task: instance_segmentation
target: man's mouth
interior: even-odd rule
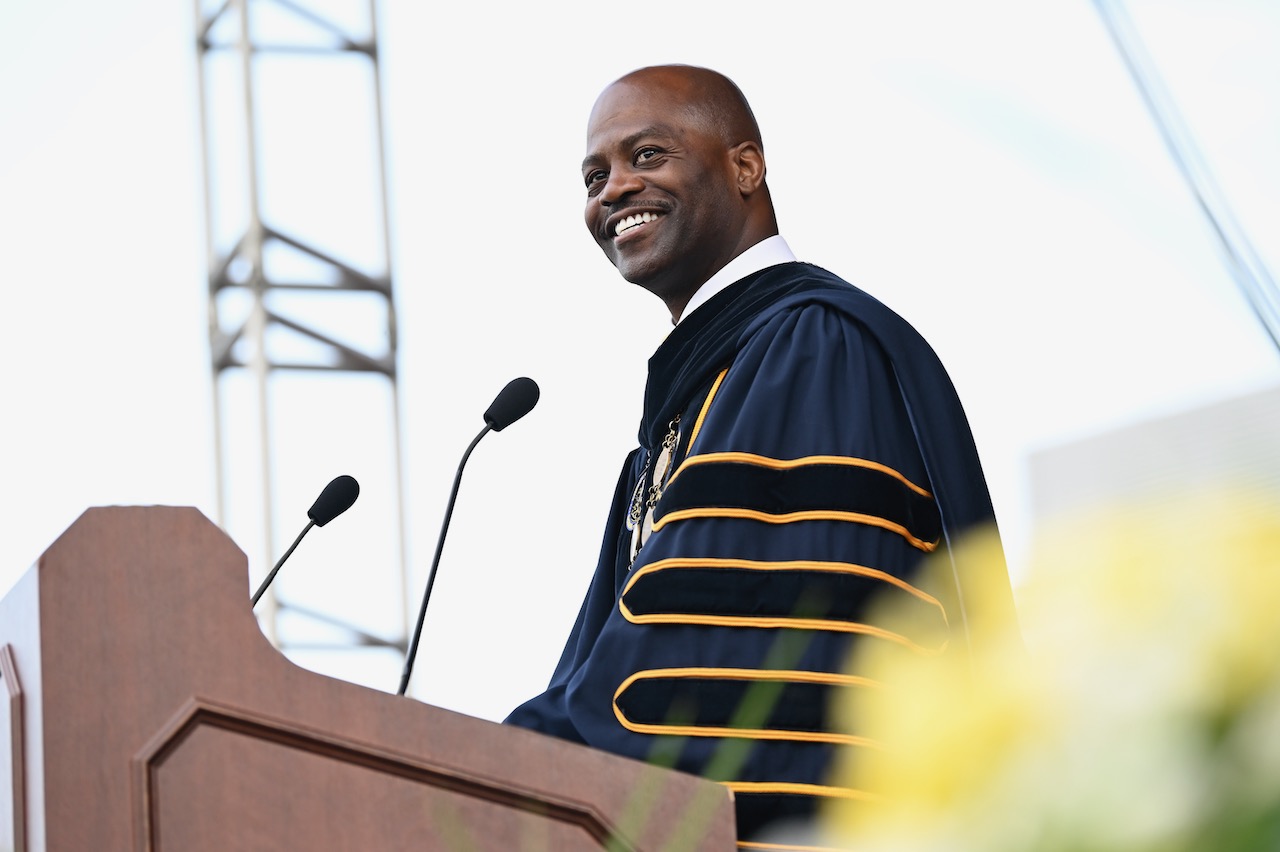
[[[652,213],[647,211],[628,216],[621,220],[615,225],[614,230],[615,237],[620,236],[624,233],[651,222],[656,221],[660,214]]]

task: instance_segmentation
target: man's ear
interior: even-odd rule
[[[752,195],[763,185],[766,170],[763,153],[759,145],[751,141],[746,141],[739,144],[730,150],[730,155],[735,171],[737,188],[744,197]]]

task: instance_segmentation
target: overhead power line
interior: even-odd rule
[[[1193,136],[1182,117],[1120,0],[1093,0],[1096,7],[1161,135],[1176,166],[1184,178],[1218,241],[1230,274],[1275,346],[1280,350],[1280,293],[1266,265],[1249,240],[1195,143]]]

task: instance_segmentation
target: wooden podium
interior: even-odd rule
[[[264,637],[250,607],[246,557],[224,533],[194,508],[111,507],[89,509],[55,542],[0,603],[0,743],[8,759],[1,760],[0,849],[66,852],[248,850],[532,850],[732,850],[735,846],[731,794],[718,784],[309,672],[288,661]]]

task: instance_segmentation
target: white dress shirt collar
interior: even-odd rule
[[[681,315],[682,320],[715,295],[733,283],[753,273],[768,267],[798,260],[781,235],[773,235],[750,247],[733,259],[710,278],[694,293]]]

